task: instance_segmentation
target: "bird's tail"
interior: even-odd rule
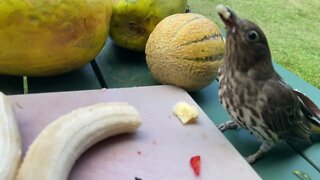
[[[309,98],[298,90],[294,90],[298,97],[299,97],[301,109],[309,121],[310,123],[310,127],[312,132],[319,133],[320,135],[320,110],[314,102]]]

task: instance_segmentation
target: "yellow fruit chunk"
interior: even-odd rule
[[[173,108],[173,110],[174,114],[178,117],[183,124],[195,123],[197,119],[198,115],[198,113],[197,108],[191,105],[186,102],[178,102]]]

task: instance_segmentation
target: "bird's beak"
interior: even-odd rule
[[[236,14],[233,11],[221,4],[217,5],[216,9],[218,13],[218,14],[225,25],[227,29],[234,31],[235,29],[238,25],[238,18]]]

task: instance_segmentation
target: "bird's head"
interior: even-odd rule
[[[247,71],[252,68],[258,63],[262,63],[271,64],[271,56],[267,40],[262,30],[254,23],[248,20],[240,18],[230,9],[222,5],[218,5],[216,9],[217,9],[218,14],[223,22],[227,31],[226,44],[225,61],[231,65],[240,70]]]

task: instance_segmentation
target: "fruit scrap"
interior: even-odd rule
[[[197,156],[193,156],[190,160],[190,164],[196,176],[199,176],[200,174],[200,166],[201,160],[200,155],[195,155]]]
[[[194,123],[196,122],[198,116],[198,112],[196,108],[197,107],[195,107],[191,105],[186,102],[178,102],[173,108],[173,110],[174,114],[178,117],[183,124]]]
[[[302,171],[298,170],[294,170],[292,173],[297,176],[300,180],[311,180],[311,177],[309,175]]]
[[[227,8],[223,5],[221,4],[220,4],[216,6],[217,13],[218,11],[220,15],[221,14],[225,19],[229,19],[229,18],[231,15]]]

